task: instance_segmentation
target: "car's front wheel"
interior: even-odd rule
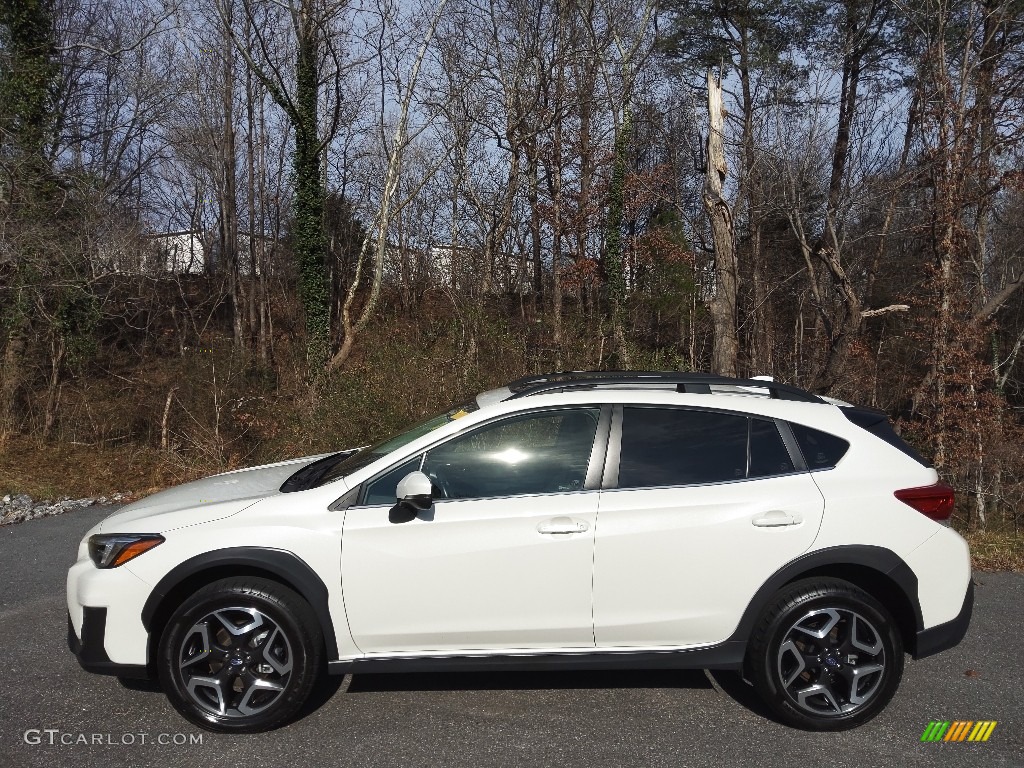
[[[839,579],[819,578],[797,581],[782,590],[762,614],[751,638],[749,661],[754,685],[760,695],[784,722],[802,729],[836,731],[857,727],[877,715],[889,703],[901,679],[904,664],[902,640],[890,614],[878,601],[851,583]]]
[[[294,716],[309,697],[322,663],[322,632],[310,605],[291,589],[270,580],[250,577],[220,580],[203,587],[179,606],[166,625],[159,646],[159,677],[171,704],[188,720],[207,729],[221,732],[252,733],[278,728]]]

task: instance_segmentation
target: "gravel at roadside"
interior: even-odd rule
[[[35,501],[26,494],[9,494],[0,498],[0,525],[7,525],[60,514],[99,504],[118,504],[129,498],[133,494],[117,492],[110,496],[74,499],[66,497],[54,501],[49,499]]]

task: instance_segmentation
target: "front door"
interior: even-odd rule
[[[402,463],[363,487],[364,504],[347,509],[342,540],[342,581],[350,630],[357,646],[367,654],[584,648],[594,647],[591,582],[600,467],[605,446],[596,439],[602,409],[574,407],[521,414],[489,422]],[[407,472],[420,467],[434,483],[434,506],[410,522],[389,523],[395,483]]]

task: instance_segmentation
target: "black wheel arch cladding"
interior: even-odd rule
[[[248,575],[266,578],[280,582],[294,591],[310,605],[323,634],[326,659],[338,658],[338,647],[328,600],[328,589],[318,574],[304,561],[293,553],[282,549],[258,547],[231,547],[206,552],[184,561],[173,568],[158,582],[147,599],[142,611],[142,623],[153,639],[154,632],[180,602],[205,583],[229,576]],[[150,656],[152,660],[152,641]]]
[[[884,547],[868,545],[845,545],[825,548],[804,554],[782,567],[764,582],[749,603],[729,640],[747,641],[761,613],[785,585],[797,579],[812,576],[828,576],[846,579],[842,570],[852,568],[860,569],[865,573],[871,573],[897,586],[901,593],[902,601],[910,608],[911,616],[897,615],[884,595],[873,594],[874,591],[858,584],[855,579],[846,578],[869,593],[889,610],[904,636],[905,644],[912,650],[914,635],[923,628],[923,619],[918,597],[918,580],[911,568],[895,553]]]

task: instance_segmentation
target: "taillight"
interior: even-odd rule
[[[955,493],[953,488],[946,483],[940,482],[930,486],[920,487],[898,490],[894,492],[895,497],[931,519],[942,522],[948,520],[954,509]]]

